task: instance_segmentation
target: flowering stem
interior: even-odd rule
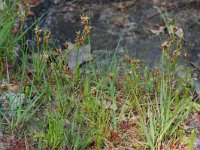
[[[79,47],[77,47],[76,52],[76,60],[75,73],[76,78],[78,78],[79,72],[79,66],[78,62],[79,56],[78,57],[79,53]]]

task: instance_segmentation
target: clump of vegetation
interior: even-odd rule
[[[188,147],[192,148],[195,134],[191,131],[190,138],[186,139],[183,126],[191,112],[199,107],[194,101],[194,94],[191,73],[189,68],[183,68],[187,72],[187,76],[183,78],[179,74],[180,69],[178,63],[180,55],[183,55],[182,46],[183,37],[176,37],[177,27],[173,26],[173,31],[168,41],[162,43],[162,50],[161,61],[160,65],[151,69],[141,67],[141,61],[138,59],[133,59],[127,54],[125,57],[128,65],[123,68],[119,68],[115,53],[111,63],[100,70],[96,70],[94,62],[89,62],[81,69],[78,64],[78,54],[76,60],[76,65],[74,70],[69,70],[67,57],[71,50],[66,42],[65,51],[55,47],[50,47],[48,43],[51,33],[46,29],[35,28],[36,42],[38,52],[36,57],[33,49],[30,64],[28,50],[24,43],[24,36],[26,32],[19,27],[19,31],[15,32],[15,23],[19,16],[13,15],[12,11],[17,11],[17,4],[10,3],[6,3],[7,7],[2,12],[0,23],[0,62],[1,66],[0,71],[1,78],[0,87],[0,143],[6,149],[92,149],[158,149]],[[78,32],[75,41],[75,47],[78,53],[80,46],[84,45],[85,40],[90,40],[89,34],[91,28],[88,17],[82,15],[81,20],[84,27],[82,32]],[[21,64],[16,71],[14,64],[18,59],[13,52],[19,42],[22,54],[21,60]],[[60,57],[54,57],[52,49],[56,49],[56,55]],[[43,37],[40,36],[43,31]]]

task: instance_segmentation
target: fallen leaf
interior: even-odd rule
[[[177,31],[175,33],[176,36],[180,38],[183,38],[184,37],[184,33],[182,28],[177,28]]]
[[[174,31],[174,25],[170,25],[168,29],[168,32],[170,35],[174,33],[177,37],[182,38],[184,37],[184,33],[182,28],[176,26],[175,28],[177,29]]]
[[[159,29],[151,29],[151,32],[157,35],[161,34],[159,33],[164,33],[165,31],[165,27],[164,26],[160,26]]]

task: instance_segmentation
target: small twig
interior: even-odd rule
[[[172,10],[176,8],[176,6],[174,5],[170,7],[169,5],[168,9],[166,6],[166,10],[167,12]],[[156,17],[162,15],[159,13],[155,13],[157,14],[154,14],[148,17],[149,18],[151,18]],[[164,12],[163,10],[162,13]]]
[[[200,71],[200,67],[198,66],[196,66],[198,65],[193,62],[189,62],[189,64]]]

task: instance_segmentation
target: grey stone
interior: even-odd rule
[[[167,39],[168,36],[165,34],[161,34],[157,36],[151,32],[151,30],[159,27],[162,22],[162,19],[154,7],[153,3],[146,1],[136,1],[131,7],[124,10],[118,10],[118,1],[110,1],[108,5],[108,1],[89,1],[84,1],[76,0],[74,1],[62,1],[62,5],[54,6],[48,14],[44,23],[44,26],[48,26],[48,27],[52,32],[56,40],[58,45],[62,45],[66,40],[73,42],[75,36],[75,32],[81,29],[81,25],[79,21],[80,15],[85,14],[89,15],[91,19],[91,24],[93,28],[91,34],[91,42],[92,50],[94,53],[99,50],[105,49],[106,50],[114,50],[117,46],[119,42],[121,47],[126,50],[130,53],[137,57],[140,57],[148,62],[153,62],[150,64],[154,64],[159,57],[161,53],[161,44],[160,37],[162,40]],[[186,34],[185,38],[185,47],[192,56],[191,57],[194,61],[198,59],[196,54],[198,53],[200,40],[199,37],[200,33],[199,26],[199,22],[200,10],[191,4],[187,1],[187,5],[182,1],[172,1],[172,7],[174,4],[175,9],[170,9],[168,14],[169,18],[176,19],[177,24],[182,28]],[[168,2],[164,5],[168,8]],[[98,2],[103,2],[99,6]],[[80,3],[84,5],[76,5]]]
[[[200,150],[200,137],[196,137],[194,143],[194,150]]]
[[[0,139],[0,149],[1,150],[6,150],[5,145]],[[3,134],[0,129],[0,138],[4,135]]]
[[[157,11],[153,2],[145,0],[133,0],[130,6],[125,7],[130,1],[126,1],[114,0],[110,1],[106,0],[50,0],[51,5],[43,6],[45,11],[49,6],[50,9],[46,16],[39,22],[41,26],[48,26],[58,47],[62,47],[66,40],[73,43],[76,35],[76,31],[80,30],[83,28],[80,23],[80,15],[85,14],[91,18],[91,24],[92,28],[91,35],[91,45],[92,53],[94,54],[101,50],[113,52],[116,48],[118,46],[119,57],[121,57],[121,51],[127,51],[133,56],[143,60],[142,62],[151,66],[155,65],[159,60],[161,52],[161,47],[162,41],[166,40],[169,36],[165,33],[160,33],[159,36],[151,32],[163,25],[163,19]],[[199,4],[198,0],[182,1],[183,0],[174,1],[176,0],[164,1],[158,1],[157,5],[163,6],[159,8],[162,9],[164,6],[168,11],[168,18],[175,19],[176,23],[185,33],[185,41],[184,48],[189,54],[192,61],[197,61],[198,65],[200,64],[199,60],[200,46],[200,29],[199,27],[200,23],[199,19],[200,13]],[[99,63],[104,62],[103,58]],[[163,15],[165,15],[165,11],[163,11]],[[40,6],[40,11],[43,11]],[[125,9],[120,9],[124,7]],[[35,9],[36,13],[37,9]]]

